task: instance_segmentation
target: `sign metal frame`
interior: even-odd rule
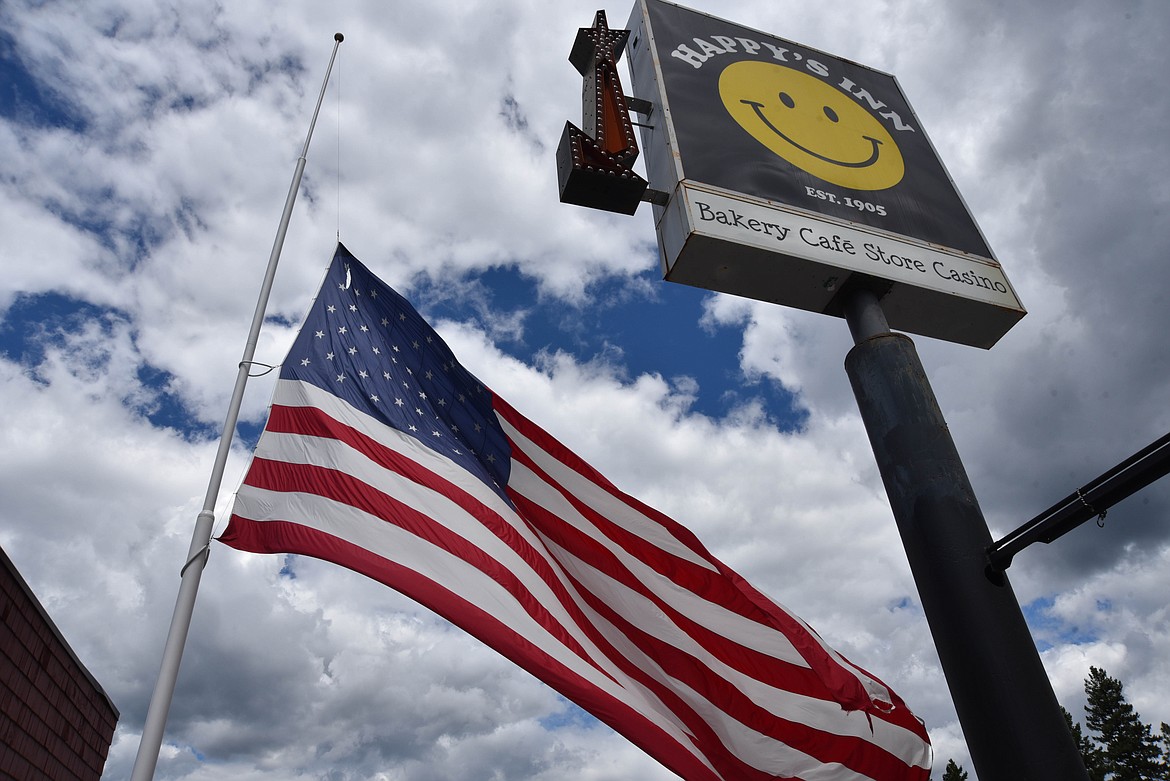
[[[650,186],[669,195],[666,206],[654,204],[654,216],[664,277],[670,281],[842,317],[841,291],[863,286],[877,294],[892,328],[988,349],[1027,313],[893,76],[811,48],[661,0],[636,0],[628,25],[631,32],[627,53],[634,94],[654,102],[653,121],[641,127],[642,151]],[[743,125],[731,114],[735,102],[756,106],[756,101],[727,99],[726,73],[739,63],[766,63],[751,66],[823,98],[825,115],[838,122],[830,104],[882,129],[859,134],[879,148],[870,135],[884,137],[883,154],[895,146],[905,161],[905,174],[888,187],[848,186],[826,180],[800,166],[828,175],[795,152],[783,157],[774,149],[785,144]]]

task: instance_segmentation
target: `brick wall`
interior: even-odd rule
[[[119,714],[117,708],[77,658],[2,549],[0,549],[0,779],[17,779],[21,781],[59,781],[100,779]]]

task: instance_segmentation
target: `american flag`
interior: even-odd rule
[[[710,554],[686,528],[626,494],[478,381],[407,301],[375,277],[340,244],[325,281],[282,368],[268,419],[221,541],[244,551],[309,555],[340,564],[393,587],[469,632],[608,724],[683,778],[696,781],[787,778],[861,781],[929,778],[931,750],[924,726],[886,686],[833,651],[804,622],[759,592]]]

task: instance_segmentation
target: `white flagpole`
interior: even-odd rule
[[[297,163],[271,253],[235,384],[202,510],[198,515],[186,563],[181,571],[181,582],[156,684],[148,710],[130,781],[152,781],[156,766],[201,577],[208,556],[216,504],[242,401],[278,263],[306,162],[309,145],[343,34],[334,35],[335,43],[301,154]]]

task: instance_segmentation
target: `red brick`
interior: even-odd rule
[[[3,778],[20,779],[29,779],[34,778],[33,767],[26,759],[13,752],[5,752],[0,758],[0,772]]]
[[[4,552],[0,549],[0,762],[0,778],[84,781],[96,781],[100,776],[117,723],[117,710],[91,678],[14,569]]]

